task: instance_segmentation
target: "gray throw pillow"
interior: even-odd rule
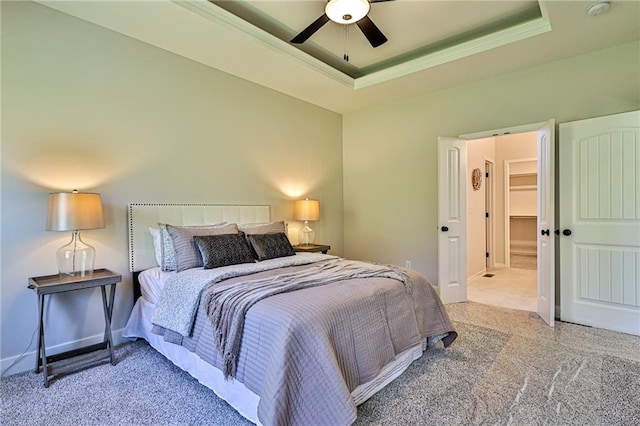
[[[158,227],[160,240],[160,252],[161,259],[158,263],[163,271],[176,271],[176,264],[175,251],[173,241],[165,223],[158,223]],[[226,222],[222,222],[213,224],[199,225],[175,226],[177,228],[196,228],[201,229],[218,228],[221,226],[226,225]]]
[[[167,229],[172,239],[175,253],[176,271],[180,272],[189,269],[203,266],[203,261],[199,250],[194,241],[194,236],[233,234],[238,234],[238,229],[236,223],[222,226],[206,228],[188,228],[176,227],[171,225],[167,225]]]
[[[225,266],[246,263],[251,263],[255,262],[249,246],[246,241],[244,235],[238,234],[229,234],[225,235],[194,236],[194,241],[202,256],[204,269],[210,269]]]
[[[274,233],[272,234],[259,234],[247,235],[247,238],[255,252],[259,261],[270,259],[295,255],[295,252],[288,239],[284,233]]]

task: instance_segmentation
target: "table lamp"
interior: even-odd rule
[[[298,245],[308,245],[313,244],[315,233],[309,226],[308,221],[315,221],[319,220],[319,200],[311,200],[307,198],[307,199],[295,201],[294,208],[294,219],[304,221],[304,227],[299,231],[298,238]]]
[[[71,241],[57,250],[57,262],[60,275],[77,276],[93,275],[95,256],[95,249],[82,241],[80,234],[81,230],[105,228],[103,210],[100,193],[84,193],[75,191],[68,193],[61,192],[49,194],[46,230],[55,231],[72,231]]]

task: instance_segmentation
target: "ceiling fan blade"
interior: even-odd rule
[[[331,19],[325,14],[323,14],[306,28],[297,35],[291,40],[291,43],[300,44],[305,42],[309,38],[325,24]]]
[[[367,15],[364,18],[360,19],[357,23],[358,26],[370,43],[374,48],[379,46],[383,44],[388,40],[385,36]]]

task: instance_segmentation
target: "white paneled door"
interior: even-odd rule
[[[439,144],[439,226],[439,245],[438,276],[440,295],[443,303],[452,303],[466,301],[467,297],[466,260],[466,215],[466,167],[467,157],[466,140],[453,138],[439,137]]]
[[[554,241],[553,237],[554,227],[554,172],[555,120],[550,120],[542,125],[537,131],[537,249],[537,314],[549,325],[554,327],[555,313],[555,290]]]
[[[560,124],[560,190],[561,320],[640,335],[640,110],[616,115]]]

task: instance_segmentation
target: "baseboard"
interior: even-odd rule
[[[0,359],[0,374],[2,377],[19,373],[35,369],[36,357],[36,350],[34,349],[21,355]],[[92,336],[58,345],[47,347],[47,356],[56,354],[102,342],[104,338],[103,334]],[[128,341],[128,339],[123,339],[122,336],[124,328],[116,330],[112,330],[112,338],[115,346]],[[33,345],[35,346],[36,342],[34,339]]]
[[[486,274],[486,269],[483,269],[475,273],[468,277],[467,276],[467,280],[470,280],[474,278],[482,276]]]

